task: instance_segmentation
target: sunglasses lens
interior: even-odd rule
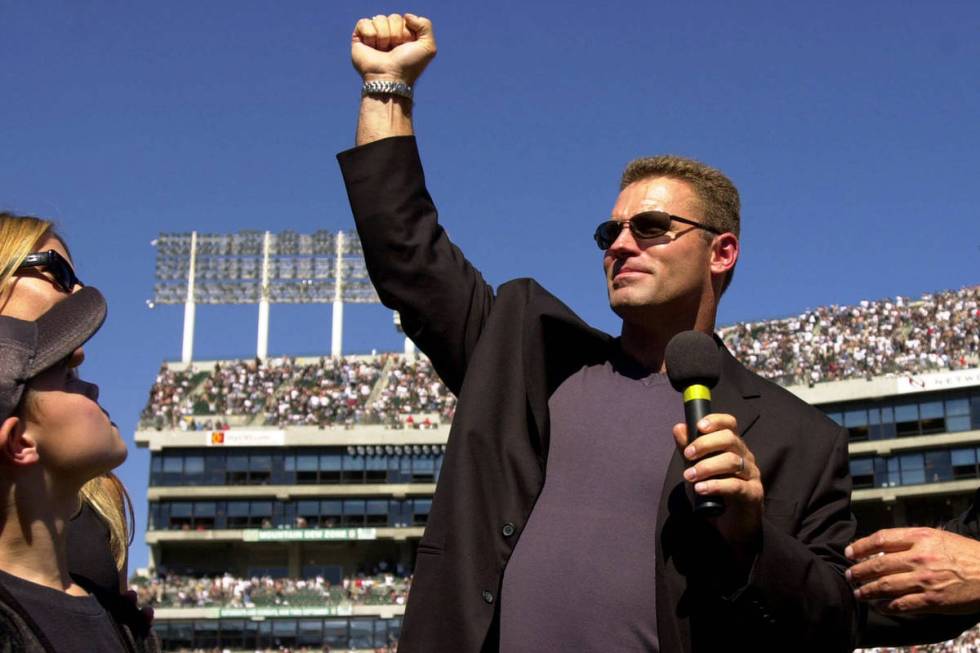
[[[630,220],[634,234],[642,238],[656,238],[662,236],[669,230],[671,219],[668,214],[658,211],[648,211],[633,216]]]
[[[607,221],[600,224],[594,233],[594,237],[599,248],[604,251],[610,247],[617,237],[622,229],[623,223],[615,221]]]

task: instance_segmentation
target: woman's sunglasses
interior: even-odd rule
[[[18,270],[26,268],[43,267],[51,274],[56,285],[65,292],[70,293],[76,285],[84,285],[77,277],[70,263],[55,250],[28,254],[19,266]]]
[[[638,239],[652,239],[671,235],[670,226],[672,221],[676,221],[720,235],[722,232],[710,226],[661,211],[646,211],[637,214],[624,221],[609,220],[602,223],[595,230],[594,239],[601,250],[605,251],[610,247],[619,235],[624,227],[628,227],[633,236]]]

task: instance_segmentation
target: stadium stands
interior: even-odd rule
[[[219,607],[226,608],[244,608],[274,606],[309,607],[352,605],[404,605],[411,585],[411,576],[401,577],[390,574],[352,577],[345,577],[340,584],[332,584],[322,576],[310,579],[274,578],[267,576],[247,578],[235,577],[227,573],[221,576],[204,577],[167,574],[160,577],[132,577],[129,588],[137,593],[139,604],[159,608]]]
[[[211,430],[222,427],[234,418],[239,423],[270,426],[384,424],[390,428],[423,427],[451,421],[456,402],[425,359],[410,360],[392,353],[372,357],[322,358],[303,361],[293,358],[216,362],[210,370],[190,368],[182,371],[163,364],[142,414],[143,427]],[[737,324],[720,329],[719,334],[736,357],[758,373],[783,385],[812,384],[828,381],[976,367],[980,353],[980,285],[959,290],[927,294],[916,300],[900,297],[845,306],[820,307],[790,318]]]

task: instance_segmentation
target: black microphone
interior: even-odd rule
[[[711,412],[711,390],[717,383],[720,376],[721,362],[721,354],[715,341],[707,334],[697,331],[685,331],[674,336],[667,345],[665,353],[665,361],[670,382],[676,391],[683,393],[685,416],[689,442],[694,440],[700,435],[696,424]],[[694,500],[694,511],[703,516],[714,517],[722,514],[726,508],[721,497],[696,494]]]

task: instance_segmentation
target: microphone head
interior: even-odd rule
[[[690,330],[679,333],[672,338],[666,347],[665,360],[669,380],[674,389],[681,392],[692,385],[703,385],[713,389],[720,376],[722,356],[718,346],[712,337],[702,332]]]

